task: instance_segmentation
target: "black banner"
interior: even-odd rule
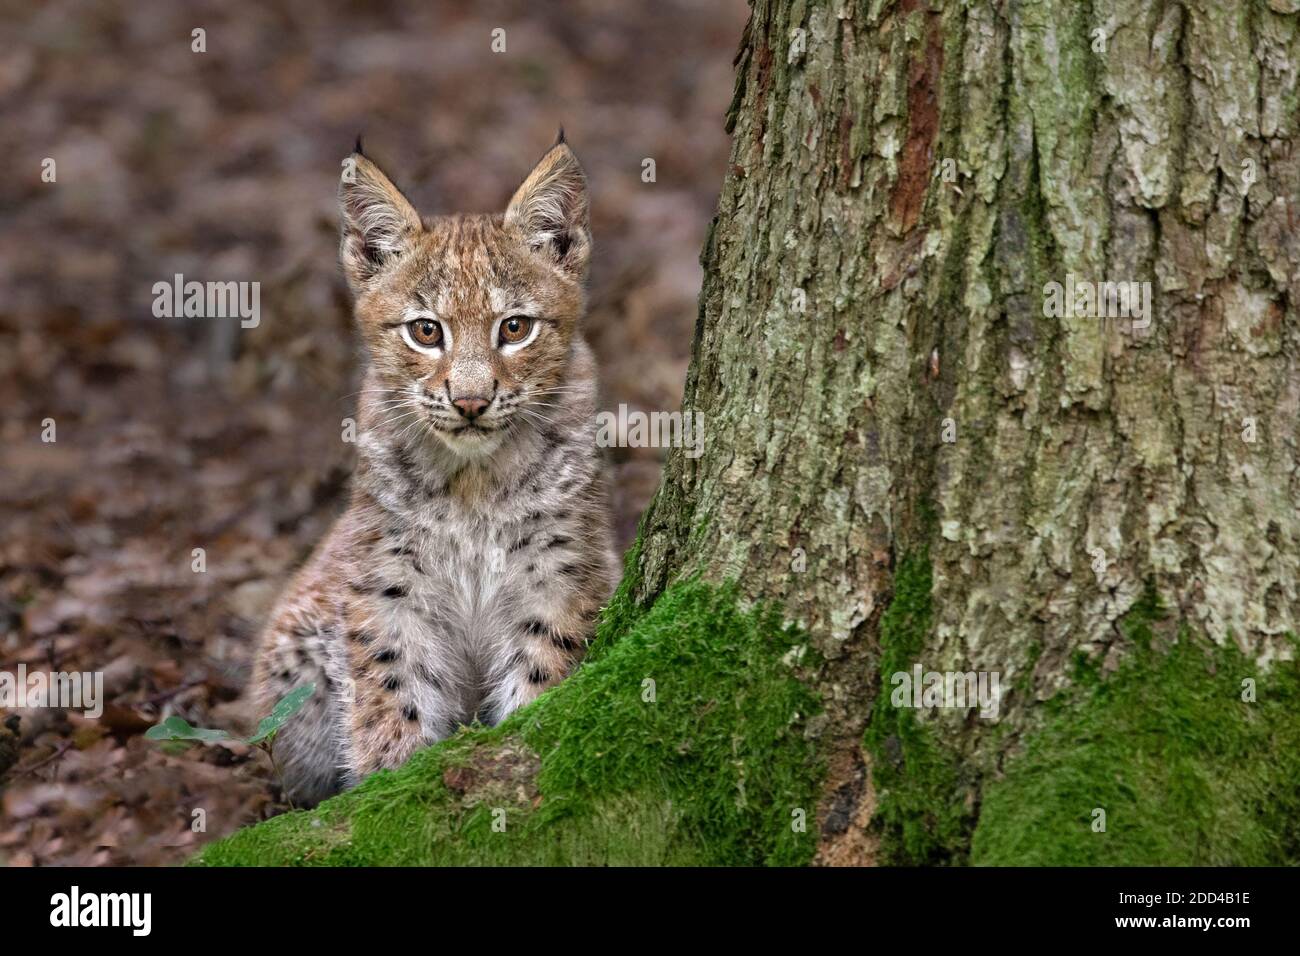
[[[1295,896],[1296,873],[1286,869],[1032,869],[540,870],[405,870],[13,869],[0,872],[6,922],[6,942],[17,948],[29,938],[92,934],[116,945],[186,942],[272,944],[337,943],[354,938],[387,939],[387,933],[463,937],[478,927],[550,928],[549,936],[570,924],[591,942],[589,922],[675,934],[690,924],[692,944],[714,936],[727,943],[786,930],[813,944],[853,922],[864,941],[992,941],[1023,930],[1046,929],[1069,941],[1099,937],[1182,940],[1194,935],[1229,944],[1259,930],[1281,932]]]

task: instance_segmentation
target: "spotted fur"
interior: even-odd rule
[[[341,256],[369,360],[358,412],[358,461],[349,506],[282,596],[260,641],[254,677],[255,698],[263,713],[290,688],[315,682],[315,696],[282,730],[274,746],[290,797],[300,804],[313,803],[477,719],[492,725],[563,678],[581,658],[615,578],[605,478],[594,440],[596,372],[591,353],[578,331],[590,247],[585,177],[571,149],[561,140],[542,158],[502,214],[421,218],[383,172],[357,149],[340,191],[343,225]],[[447,330],[440,355],[419,350],[406,340],[403,324],[434,319]],[[502,346],[498,326],[511,316],[529,316],[537,333],[520,349]]]

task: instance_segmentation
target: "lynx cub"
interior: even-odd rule
[[[563,678],[580,658],[616,576],[604,477],[594,440],[596,373],[591,352],[576,329],[585,307],[584,284],[591,245],[585,175],[562,135],[512,196],[504,215],[462,215],[424,219],[358,145],[341,183],[342,261],[369,359],[358,410],[358,460],[348,507],[282,596],[258,647],[253,686],[262,713],[294,686],[314,681],[317,693],[277,737],[276,753],[291,799],[311,804],[379,769],[397,766],[416,750],[476,718],[491,725]]]

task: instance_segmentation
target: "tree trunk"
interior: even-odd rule
[[[781,604],[831,662],[818,679],[832,704],[833,739],[852,750],[879,682],[880,612],[907,557],[920,556],[933,610],[919,653],[928,670],[998,671],[1017,688],[1003,701],[996,740],[958,713],[943,731],[978,772],[1068,677],[1066,665],[1080,652],[1112,669],[1126,645],[1117,623],[1151,586],[1185,623],[1260,660],[1282,652],[1300,614],[1300,475],[1296,425],[1300,394],[1300,251],[1295,224],[1300,168],[1296,137],[1297,4],[1112,2],[790,4],[757,2],[739,59],[731,172],[704,256],[706,276],[686,404],[704,415],[708,452],[697,461],[675,456],[643,528],[641,599],[648,600],[683,572],[738,579],[747,597]],[[1044,284],[1076,280],[1152,283],[1151,323],[1044,316]],[[847,757],[833,763],[831,807],[859,791]]]
[[[1298,0],[1150,0],[806,3],[756,0],[737,60],[732,164],[704,252],[705,278],[684,408],[703,416],[704,454],[672,454],[592,662],[530,718],[570,745],[555,724],[585,721],[581,691],[632,654],[665,699],[675,673],[718,684],[694,689],[692,720],[714,720],[705,698],[786,686],[756,647],[770,645],[812,698],[763,749],[743,714],[729,729],[744,776],[692,757],[705,731],[668,746],[632,731],[612,744],[652,770],[620,784],[588,768],[548,779],[547,755],[525,730],[505,732],[541,758],[538,795],[583,793],[597,808],[535,821],[550,832],[609,818],[601,787],[666,815],[657,861],[976,862],[1295,862],[1296,825],[1259,811],[1263,802],[1294,808],[1297,678],[1291,658],[1300,610],[1300,322]],[[1001,678],[996,718],[970,706],[900,707],[891,691],[918,663],[925,672],[985,672]],[[1150,283],[1150,311],[1130,319],[1051,312],[1052,282],[1067,290],[1103,283]],[[729,821],[744,831],[724,852],[672,781],[723,776],[728,799],[755,813]],[[691,613],[720,616],[699,647],[745,651],[750,678],[689,670]],[[759,790],[757,779],[797,751],[790,765],[814,767],[808,783]],[[806,835],[784,843],[766,830],[800,818],[799,793],[811,795]],[[423,769],[476,764],[463,740]],[[782,644],[765,613],[795,626]],[[700,586],[723,598],[675,597]],[[717,634],[759,632],[759,644]]]

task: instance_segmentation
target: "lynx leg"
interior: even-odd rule
[[[344,759],[340,748],[341,706],[337,691],[340,682],[328,664],[328,628],[310,620],[276,621],[264,636],[256,664],[254,697],[258,708],[257,719],[269,715],[276,702],[296,687],[309,683],[315,684],[315,692],[279,730],[272,743],[272,756],[282,781],[286,798],[298,807],[311,806],[338,792],[342,787]]]
[[[348,654],[354,679],[345,692],[353,698],[348,718],[349,738],[349,764],[344,786],[352,786],[375,770],[399,767],[416,749],[450,736],[466,717],[463,696],[471,682],[461,663],[446,652],[446,641],[428,631],[415,631],[408,614],[406,630],[397,623],[403,616],[387,618],[388,626],[377,625],[377,616],[354,606],[347,617],[353,622],[348,633]]]
[[[479,709],[480,718],[488,725],[495,725],[515,710],[529,703],[546,690],[563,680],[578,662],[589,640],[592,626],[589,620],[579,620],[571,626],[561,622],[551,622],[541,617],[531,617],[520,622],[514,652],[498,662],[488,673],[488,690]]]

